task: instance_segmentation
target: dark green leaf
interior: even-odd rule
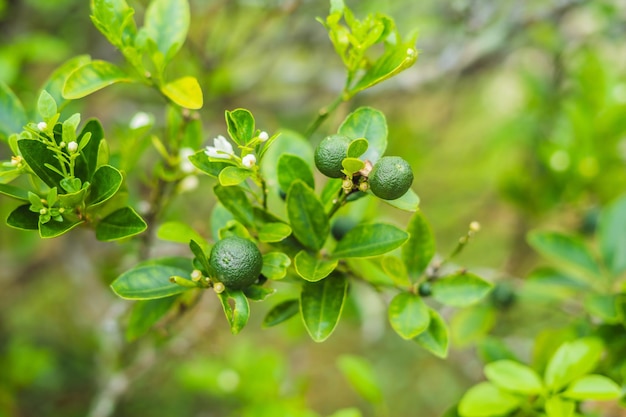
[[[303,285],[300,300],[300,305],[301,313],[305,327],[312,339],[316,342],[322,342],[328,338],[334,330],[339,320],[347,294],[348,283],[346,278],[343,275],[335,273],[320,281],[316,282],[307,282]]]
[[[96,60],[79,67],[68,76],[63,87],[63,97],[66,99],[78,99],[86,96],[110,85],[121,82],[133,82],[134,80],[125,72],[120,68],[113,64],[106,61]]]
[[[28,191],[18,187],[8,184],[4,184],[0,183],[0,194],[1,194],[20,200],[28,201],[29,199],[28,195]]]
[[[92,180],[88,202],[89,205],[93,206],[104,202],[114,196],[121,186],[123,179],[122,174],[115,168],[109,165],[103,165],[95,171]]]
[[[430,320],[429,309],[423,301],[420,296],[405,292],[401,292],[394,297],[390,303],[388,310],[388,316],[390,324],[396,333],[401,337],[407,340],[413,339],[428,328]]]
[[[410,235],[409,239],[406,244],[402,247],[402,259],[405,265],[410,278],[415,282],[421,275],[429,264],[435,253],[435,245],[434,236],[430,226],[421,212],[416,212],[411,218],[407,227],[407,231]]]
[[[21,102],[18,98],[6,84],[0,81],[0,139],[5,138],[14,133],[19,133],[27,123],[27,119],[25,111]]]
[[[200,264],[205,273],[209,276],[213,275],[214,273],[209,263],[208,256],[210,252],[211,248],[207,246],[205,247],[201,246],[196,240],[190,238],[189,243],[189,247],[193,254],[195,258]],[[207,245],[207,244],[201,237],[199,241]]]
[[[151,260],[139,263],[136,266],[120,275],[111,285],[112,290],[120,297],[128,299],[146,300],[167,297],[181,293],[190,289],[170,282],[170,276],[176,276],[189,277],[192,270],[192,265],[189,259],[177,257],[171,257]]]
[[[247,179],[252,175],[252,171],[248,169],[234,166],[228,166],[220,171],[218,178],[221,185],[226,187],[229,186],[239,185]]]
[[[333,258],[366,257],[376,256],[386,253],[399,247],[408,239],[409,235],[402,230],[392,225],[379,223],[373,224],[360,224],[350,230],[338,244],[333,253]]]
[[[76,220],[70,220],[63,217],[63,221],[59,222],[54,220],[51,220],[45,223],[40,222],[39,227],[39,233],[42,238],[53,238],[61,235],[68,232],[78,226],[84,223],[84,221]]]
[[[586,272],[594,276],[600,275],[600,270],[593,256],[583,241],[574,237],[554,232],[546,232],[534,231],[528,234],[528,241],[533,248],[543,255],[556,261],[562,262],[564,264]]]
[[[225,314],[233,334],[237,334],[246,326],[250,313],[248,300],[245,295],[241,290],[229,290],[227,289],[223,292],[217,295],[220,300]],[[233,301],[232,306],[229,300]]]
[[[6,221],[7,225],[17,229],[26,230],[37,230],[39,222],[39,214],[35,213],[30,210],[30,204],[26,204],[18,207],[10,213]]]
[[[214,188],[215,195],[225,208],[240,222],[247,227],[252,228],[254,227],[254,214],[252,206],[245,193],[241,188],[233,186],[227,187],[218,184]]]
[[[210,161],[207,155],[204,150],[202,150],[197,152],[193,155],[188,158],[196,168],[212,177],[217,178],[222,170],[227,167],[232,166],[231,163],[224,162]]]
[[[356,356],[348,355],[343,355],[338,358],[337,363],[339,369],[347,380],[348,380],[355,391],[370,403],[375,405],[383,403],[383,396],[381,388],[378,382],[379,378],[375,374],[370,364],[364,359]]]
[[[271,222],[264,224],[260,227],[258,237],[261,242],[277,242],[281,241],[287,237],[293,232],[290,226],[284,223],[280,222]]]
[[[239,145],[245,145],[253,138],[255,131],[255,120],[251,113],[245,109],[236,109],[232,111],[226,111],[225,114],[228,132],[233,141]]]
[[[307,281],[314,282],[318,281],[326,277],[336,268],[338,261],[336,260],[329,260],[321,259],[308,253],[307,251],[303,250],[294,257],[294,266],[297,273]]]
[[[24,159],[35,174],[47,185],[52,188],[53,187],[61,188],[60,181],[64,178],[56,172],[48,168],[46,164],[53,166],[60,171],[61,169],[58,160],[54,157],[54,153],[43,143],[37,140],[25,139],[18,140],[18,147]]]
[[[200,109],[203,105],[203,93],[198,81],[195,77],[187,76],[175,80],[164,85],[161,88],[162,93],[176,104],[184,108],[191,109]]]
[[[292,183],[297,180],[301,180],[312,189],[315,187],[313,173],[308,163],[303,159],[295,155],[285,153],[279,157],[277,168],[279,187],[284,191],[288,191]]]
[[[189,4],[187,0],[152,0],[146,11],[144,22],[144,26],[142,30],[148,38],[152,40],[165,60],[168,61],[176,54],[183,44],[187,36],[190,19],[190,15]]]
[[[172,296],[157,299],[147,300],[140,300],[135,303],[131,311],[126,331],[126,336],[127,340],[132,341],[145,334],[149,331],[151,327],[165,315],[175,303],[178,297]]]
[[[106,143],[104,139],[104,131],[98,119],[89,119],[78,136],[78,142],[81,143],[84,137],[89,134],[91,135],[89,142],[80,150],[80,156],[76,159],[75,176],[86,182],[87,181],[92,181],[92,178],[98,166],[99,154],[103,143]]]
[[[299,310],[299,299],[290,299],[277,304],[267,313],[263,321],[263,327],[271,327],[281,323],[298,314]]]
[[[593,316],[599,317],[603,322],[613,324],[620,323],[623,319],[619,306],[619,295],[609,295],[590,293],[585,299],[584,305],[587,312]]]
[[[260,285],[251,285],[242,290],[245,295],[249,300],[256,301],[263,301],[268,297],[276,292],[276,290],[271,288],[264,287]]]
[[[262,269],[261,274],[267,278],[273,280],[278,280],[284,278],[286,275],[286,269],[291,265],[291,259],[285,254],[281,252],[271,252],[263,255],[263,265]]]
[[[369,148],[360,158],[364,160],[369,160],[374,164],[385,152],[387,145],[387,135],[388,133],[386,120],[383,113],[370,107],[360,107],[352,113],[348,115],[339,128],[337,133],[347,136],[352,139],[365,138],[368,142]]]
[[[423,332],[413,339],[416,342],[421,346],[440,358],[446,358],[448,353],[449,341],[449,334],[447,326],[442,317],[433,309],[428,308],[430,319],[428,328]]]
[[[476,303],[482,299],[493,289],[494,285],[471,273],[462,271],[437,280],[432,285],[432,294],[435,299],[443,304],[455,307],[465,307]]]
[[[313,190],[300,180],[297,180],[292,183],[286,198],[287,206],[287,212],[293,232],[294,236],[306,247],[314,250],[318,250],[322,248],[328,236],[330,230],[330,226],[322,204],[317,197]]]
[[[109,241],[116,240],[136,235],[146,230],[147,225],[143,219],[130,207],[125,207],[115,211],[104,218],[96,225],[96,239],[103,241]]]
[[[599,223],[599,238],[601,251],[605,264],[614,275],[618,275],[626,270],[626,197],[622,197],[609,206],[603,209]]]

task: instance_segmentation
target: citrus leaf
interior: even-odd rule
[[[507,415],[518,408],[520,404],[520,399],[514,395],[500,389],[489,382],[483,382],[474,386],[467,391],[462,398],[457,409],[461,417],[487,417]]]
[[[585,338],[574,341],[563,343],[552,356],[547,365],[544,378],[547,387],[553,390],[558,390],[594,369],[600,358],[603,350],[602,342],[598,339],[592,338]]]
[[[18,207],[12,211],[9,215],[6,220],[7,225],[14,228],[22,230],[37,230],[39,222],[39,214],[34,212],[30,211],[30,204],[26,204]]]
[[[574,402],[565,400],[559,396],[553,396],[546,400],[545,408],[547,417],[573,417],[576,406]]]
[[[347,156],[353,158],[357,158],[364,154],[367,150],[369,146],[367,139],[363,138],[358,138],[351,141],[347,152]]]
[[[241,146],[245,146],[253,138],[255,131],[255,121],[253,115],[247,109],[235,109],[234,111],[225,111],[225,116],[229,135],[234,142]]]
[[[134,10],[128,6],[125,0],[94,0],[91,2],[92,20],[97,29],[108,39],[111,44],[121,49],[125,45],[131,44],[136,34],[136,24],[133,18]]]
[[[430,317],[428,328],[413,339],[417,343],[422,347],[440,358],[446,358],[448,354],[449,340],[449,334],[447,325],[441,316],[433,309],[428,308]]]
[[[488,380],[500,388],[510,391],[530,395],[535,395],[541,393],[543,386],[541,379],[537,373],[531,368],[518,362],[504,359],[492,362],[485,366],[484,372]]]
[[[412,189],[408,189],[407,192],[400,197],[396,199],[392,200],[381,200],[385,203],[391,206],[404,211],[413,212],[417,211],[419,208],[420,198]]]
[[[258,237],[261,242],[277,242],[281,241],[287,237],[293,232],[290,226],[284,223],[280,222],[270,222],[263,224],[260,228]]]
[[[421,276],[432,259],[435,253],[435,245],[434,236],[431,228],[427,221],[421,212],[416,212],[411,218],[407,227],[407,231],[410,235],[409,239],[406,244],[402,247],[402,257],[408,273],[413,282]]]
[[[172,283],[169,278],[173,276],[189,277],[192,270],[192,265],[189,259],[178,257],[170,257],[151,260],[142,262],[120,275],[111,285],[112,290],[121,298],[143,300],[153,299],[167,297],[187,291],[189,288]]]
[[[221,185],[226,187],[230,186],[239,185],[247,179],[252,175],[252,171],[248,169],[232,166],[228,166],[220,171],[218,178]]]
[[[382,56],[378,58],[371,68],[370,67],[359,81],[351,90],[351,94],[355,94],[358,92],[371,87],[383,81],[392,77],[413,65],[417,59],[417,51],[408,44],[399,44],[386,51]]]
[[[296,180],[292,184],[288,192],[286,200],[287,208],[287,212],[294,236],[306,247],[315,250],[321,249],[325,242],[329,234],[330,226],[322,204],[312,189],[301,180]]]
[[[115,168],[109,165],[104,165],[97,169],[93,176],[88,200],[88,204],[92,206],[102,203],[114,196],[121,186],[123,179],[122,174]]]
[[[204,150],[200,150],[202,151],[198,151],[189,157],[190,162],[197,168],[201,171],[214,178],[218,178],[221,171],[226,167],[233,166],[232,163],[226,162],[210,161],[207,155]]]
[[[408,278],[408,274],[405,266],[401,259],[397,257],[392,255],[388,255],[381,258],[381,265],[384,271],[393,281],[397,286],[404,287],[409,287],[411,283]]]
[[[301,180],[313,190],[315,186],[313,173],[308,163],[303,159],[295,155],[286,153],[279,157],[277,167],[278,183],[282,191],[288,191],[293,182],[299,179]]]
[[[360,107],[348,115],[339,128],[338,133],[353,139],[363,138],[367,140],[369,146],[366,152],[360,156],[362,160],[369,160],[374,164],[384,153],[387,147],[387,136],[388,132],[386,120],[383,113],[370,107]]]
[[[84,221],[74,220],[70,220],[63,217],[63,221],[59,222],[52,220],[45,223],[39,223],[39,233],[41,238],[52,238],[57,237],[63,234],[68,232],[78,226],[84,223]]]
[[[63,87],[63,97],[70,100],[84,97],[108,86],[116,83],[125,82],[134,82],[133,78],[117,66],[109,62],[100,60],[95,60],[79,67],[68,76]]]
[[[0,81],[0,138],[8,138],[11,134],[21,132],[23,128],[28,122],[25,111],[21,102],[13,92],[4,82]]]
[[[187,0],[154,0],[150,2],[145,14],[144,26],[141,30],[149,39],[153,41],[157,48],[164,58],[168,61],[175,55],[182,46],[187,36],[190,20],[190,15],[189,4]]]
[[[99,222],[96,227],[96,239],[103,241],[109,241],[121,239],[139,234],[147,229],[147,225],[143,219],[130,207],[123,207],[108,215]]]
[[[364,162],[359,159],[355,158],[346,158],[342,160],[342,166],[344,170],[348,174],[346,175],[351,176],[353,175],[359,171],[364,168],[365,165]]]
[[[344,376],[350,383],[353,389],[367,401],[372,404],[381,404],[383,401],[383,394],[378,382],[379,378],[375,374],[370,364],[363,358],[351,355],[341,355],[337,361],[337,366]]]
[[[205,251],[208,247],[206,240],[189,225],[187,223],[176,221],[170,221],[161,224],[157,231],[157,238],[168,241],[187,244],[192,240],[198,243]]]
[[[437,280],[432,285],[432,297],[443,304],[455,307],[465,307],[476,303],[482,299],[493,289],[493,285],[474,274],[462,271]]]
[[[495,309],[488,305],[483,305],[479,304],[459,311],[451,318],[451,333],[453,341],[461,347],[481,339],[493,328],[496,319],[495,314]]]
[[[339,261],[335,260],[328,260],[320,259],[310,254],[306,251],[302,250],[294,257],[294,266],[299,276],[310,282],[315,282],[327,277],[336,267]]]
[[[241,290],[231,290],[227,289],[223,292],[217,295],[220,300],[225,314],[233,334],[237,334],[244,328],[248,321],[250,312],[248,299]],[[233,305],[228,301],[233,300]]]
[[[343,275],[335,273],[320,281],[316,282],[307,282],[303,284],[300,300],[300,311],[306,330],[315,342],[322,342],[328,338],[334,330],[339,320],[347,294],[348,282]]]
[[[245,193],[241,188],[232,186],[226,187],[218,184],[214,188],[215,195],[225,208],[239,221],[247,227],[252,228],[254,227],[254,214],[252,206]]]
[[[49,165],[61,171],[59,161],[54,157],[54,153],[43,143],[37,140],[25,139],[20,139],[17,143],[22,156],[34,173],[47,185],[51,188],[56,187],[62,189],[60,183],[63,177],[45,165]]]
[[[4,184],[0,183],[0,194],[2,194],[16,199],[25,201],[29,201],[28,191],[18,187],[8,184]]]
[[[617,276],[626,270],[626,197],[622,197],[607,207],[604,208],[601,214],[599,224],[599,236],[600,248],[605,264],[613,274]]]
[[[47,91],[53,98],[58,105],[59,109],[63,108],[66,101],[63,97],[62,92],[66,80],[71,73],[79,67],[88,63],[92,60],[89,55],[79,55],[65,62],[51,74],[41,89]]]
[[[170,82],[162,86],[161,89],[162,93],[176,104],[184,108],[197,110],[203,107],[203,95],[202,90],[196,78],[191,76],[186,76]]]
[[[529,233],[527,238],[530,245],[541,254],[549,258],[592,275],[593,276],[600,276],[600,271],[598,265],[593,256],[583,241],[574,237],[555,232],[548,232],[534,231]]]
[[[273,307],[270,310],[266,315],[263,321],[263,327],[271,327],[281,323],[298,314],[300,308],[298,299],[290,299],[277,304]]]
[[[100,150],[102,146],[106,146],[106,142],[104,139],[104,131],[98,119],[91,119],[86,122],[77,139],[77,143],[82,143],[83,139],[86,135],[90,135],[90,138],[86,145],[81,148],[79,156],[75,159],[75,176],[81,179],[83,182],[92,181],[92,177],[99,166],[98,161],[100,154]],[[101,165],[107,165],[105,163]]]
[[[287,272],[286,270],[291,264],[291,259],[285,254],[281,252],[270,252],[263,255],[263,265],[262,269],[261,274],[267,278],[273,280],[279,280],[285,277]]]
[[[388,318],[392,327],[399,336],[407,340],[413,339],[428,328],[430,319],[429,309],[419,295],[403,292],[396,295],[390,303],[388,310]]]
[[[621,397],[621,388],[612,380],[602,375],[593,374],[589,375],[586,375],[571,383],[562,395],[567,398],[581,401],[584,400],[609,400]]]
[[[360,224],[350,230],[338,244],[335,249],[332,255],[336,259],[340,258],[359,257],[368,257],[380,255],[386,253],[399,247],[406,242],[409,236],[406,232],[392,225],[381,223],[376,223],[372,224]]]
[[[130,314],[125,334],[128,341],[132,341],[145,334],[150,330],[150,328],[166,314],[174,304],[178,298],[173,296],[158,299],[144,300],[139,300],[134,304]]]

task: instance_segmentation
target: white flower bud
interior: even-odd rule
[[[188,158],[194,154],[193,149],[189,148],[182,148],[179,153],[180,163],[180,168],[182,172],[187,173],[192,173],[195,171],[195,167]]]
[[[259,134],[259,136],[258,137],[261,142],[265,142],[266,141],[269,139],[269,136],[267,132],[263,131]]]
[[[477,232],[479,231],[481,227],[480,223],[476,221],[472,221],[469,226],[469,230],[473,232]]]
[[[152,122],[152,116],[147,113],[143,112],[139,112],[134,115],[129,124],[130,129],[138,129],[151,124]]]
[[[47,123],[42,121],[37,124],[37,128],[41,131],[43,131],[47,129]]]
[[[78,149],[78,143],[74,141],[72,141],[67,144],[67,148],[69,153],[75,153]]]
[[[242,160],[243,167],[244,166],[248,168],[252,168],[256,163],[256,158],[254,154],[249,154],[245,156],[244,156]]]

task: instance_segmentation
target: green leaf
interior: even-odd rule
[[[354,139],[363,138],[367,140],[369,146],[367,151],[361,157],[362,160],[369,160],[374,164],[384,153],[387,147],[387,138],[388,132],[386,120],[383,113],[370,107],[361,107],[350,113],[338,129],[338,133]]]
[[[92,14],[91,19],[96,27],[109,41],[113,45],[121,49],[124,46],[132,43],[136,34],[136,24],[133,18],[134,10],[128,6],[125,0],[93,0],[91,3]]]
[[[247,179],[252,175],[252,171],[248,169],[232,166],[228,166],[223,169],[219,174],[218,178],[221,185],[226,187],[229,186],[239,185]]]
[[[461,417],[481,417],[500,416],[507,415],[518,408],[520,404],[520,399],[512,394],[505,392],[489,382],[483,382],[474,386],[467,391],[462,398],[457,409]]]
[[[232,166],[232,163],[224,162],[210,161],[207,155],[204,150],[202,150],[197,152],[193,155],[189,157],[189,159],[193,165],[201,171],[207,174],[212,177],[217,178],[222,170],[227,167]]]
[[[449,340],[449,334],[447,326],[442,317],[433,309],[428,308],[430,317],[428,328],[413,339],[418,344],[440,358],[446,358],[448,354]]]
[[[0,183],[0,194],[2,194],[19,200],[28,201],[29,199],[27,190],[14,186],[8,184],[4,184]]]
[[[430,319],[429,309],[423,301],[420,296],[405,292],[401,292],[394,297],[390,303],[388,310],[388,318],[391,325],[395,332],[401,337],[407,340],[411,340],[427,329],[429,325]]]
[[[275,305],[266,315],[263,321],[263,327],[271,327],[281,323],[296,315],[300,311],[299,303],[299,299],[289,299],[291,300],[286,300]]]
[[[573,417],[576,405],[574,402],[564,400],[559,396],[553,396],[546,400],[545,406],[545,410],[548,417]]]
[[[204,251],[208,249],[208,245],[205,239],[188,224],[183,222],[175,221],[172,221],[161,224],[157,231],[157,238],[168,241],[187,244],[192,240],[198,243]]]
[[[260,285],[250,285],[242,290],[244,294],[249,300],[256,301],[263,301],[268,297],[276,292],[276,290],[271,288],[264,287]]]
[[[115,194],[119,189],[123,180],[122,174],[115,168],[109,165],[103,165],[95,171],[92,180],[88,202],[89,206],[93,206],[105,202],[115,195]]]
[[[191,109],[200,109],[203,105],[203,95],[202,90],[196,78],[191,76],[185,76],[163,85],[161,88],[162,93],[176,104],[184,108]]]
[[[152,40],[167,62],[180,50],[187,36],[190,20],[190,15],[189,4],[187,0],[152,0],[146,11],[144,22],[144,27],[141,29],[148,38]]]
[[[602,210],[599,222],[599,236],[600,248],[605,264],[613,274],[617,276],[626,270],[626,197],[622,197]]]
[[[88,63],[92,60],[89,55],[80,55],[66,61],[51,74],[41,89],[48,92],[53,98],[58,105],[59,109],[63,108],[67,101],[63,97],[62,90],[66,80],[71,73],[79,67]]]
[[[603,322],[611,324],[618,324],[623,320],[619,307],[619,295],[610,295],[591,293],[585,298],[584,304],[585,308],[589,314],[600,318]]]
[[[126,340],[132,341],[147,333],[153,325],[161,319],[170,309],[175,303],[178,297],[173,296],[156,299],[148,300],[140,300],[135,303],[130,314],[126,331]]]
[[[80,150],[80,156],[76,159],[75,172],[76,176],[85,182],[87,181],[91,182],[96,170],[99,167],[98,162],[100,155],[100,149],[106,142],[104,139],[104,131],[98,119],[89,119],[78,136],[77,142],[82,143],[84,138],[88,135],[90,135],[90,139],[86,145]]]
[[[231,290],[227,289],[218,295],[219,300],[220,300],[226,317],[228,321],[233,334],[237,334],[244,328],[248,321],[250,312],[248,300],[245,295],[241,290]],[[233,301],[232,306],[229,300]]]
[[[313,190],[315,186],[313,173],[308,163],[303,159],[295,155],[286,153],[280,156],[278,160],[277,169],[278,181],[280,188],[284,191],[288,191],[292,183],[297,180],[301,180]]]
[[[593,256],[583,241],[574,237],[554,232],[548,232],[534,231],[529,233],[527,238],[530,245],[541,254],[551,259],[562,263],[569,266],[588,273],[594,276],[600,276],[600,270]]]
[[[382,268],[380,264],[379,258],[349,258],[345,261],[353,274],[376,287],[380,286],[391,287],[395,287],[395,283],[389,277]]]
[[[329,417],[363,417],[363,416],[360,410],[356,408],[352,407],[349,408],[341,409],[334,412],[332,415],[328,416]]]
[[[143,219],[130,207],[123,207],[108,215],[99,222],[96,227],[96,238],[101,241],[109,241],[121,239],[139,234],[147,229],[147,225]]]
[[[558,391],[563,387],[594,369],[600,358],[603,350],[603,345],[599,339],[591,338],[586,338],[563,343],[557,350],[551,358],[547,365],[544,378],[547,387],[554,391]]]
[[[323,342],[332,334],[339,320],[347,294],[348,282],[346,278],[341,274],[335,273],[320,281],[316,282],[307,282],[303,284],[300,300],[300,310],[306,330],[315,342]]]
[[[306,250],[302,250],[294,257],[294,267],[299,276],[310,282],[315,282],[327,277],[336,267],[339,261],[335,260],[329,260],[321,259],[308,253]]]
[[[435,254],[435,244],[434,235],[429,224],[421,212],[416,212],[411,218],[407,227],[407,231],[410,235],[409,239],[406,244],[402,247],[402,259],[405,265],[410,278],[415,282],[423,273]]]
[[[349,176],[351,176],[359,171],[364,168],[365,164],[364,162],[359,159],[355,158],[345,158],[342,162],[342,166],[344,170],[347,174]]]
[[[418,195],[410,188],[405,194],[398,198],[393,200],[381,200],[385,203],[391,206],[404,211],[412,212],[416,212],[419,208],[420,199]],[[371,193],[371,191],[368,192]]]
[[[396,46],[386,46],[393,49],[388,50],[380,57],[376,61],[367,71],[354,87],[349,90],[352,95],[358,92],[371,87],[383,81],[392,77],[413,65],[417,59],[418,52],[407,43],[403,43]]]
[[[351,158],[357,158],[364,154],[367,150],[369,146],[368,141],[364,138],[358,138],[351,141],[348,148],[347,156]]]
[[[397,286],[404,287],[409,287],[411,283],[408,278],[408,274],[405,266],[401,259],[393,255],[384,256],[381,260],[381,265],[386,274],[390,277]]]
[[[292,230],[290,226],[284,223],[280,222],[272,222],[264,224],[260,227],[258,237],[261,242],[280,242],[291,234]]]
[[[530,395],[538,395],[543,389],[543,385],[538,374],[531,368],[515,361],[505,359],[489,363],[484,367],[484,372],[488,380],[500,388],[510,391]]]
[[[594,400],[599,401],[616,399],[621,397],[622,392],[620,386],[610,379],[602,375],[592,374],[590,375],[586,375],[571,383],[562,395],[567,398],[568,398],[580,401],[587,400]]]
[[[355,391],[368,402],[375,405],[383,403],[383,396],[381,388],[378,383],[379,379],[374,372],[369,362],[360,357],[349,355],[341,355],[336,362],[339,369]]]
[[[350,230],[338,244],[333,253],[333,258],[368,257],[380,255],[396,249],[406,242],[409,236],[406,232],[392,225],[381,223],[376,223],[372,224],[360,224]]]
[[[45,223],[39,223],[39,233],[41,238],[52,238],[57,237],[63,234],[68,232],[78,226],[84,223],[84,221],[76,220],[72,220],[64,218],[63,217],[63,221],[59,222],[54,220],[49,221]]]
[[[288,217],[292,228],[293,234],[305,247],[318,251],[322,248],[330,232],[330,225],[322,204],[312,189],[301,180],[296,180],[292,184],[288,192],[286,200]]]
[[[222,204],[236,219],[249,228],[254,228],[254,214],[252,206],[245,193],[241,188],[232,186],[230,187],[225,187],[219,184],[214,187],[215,195]]]
[[[12,134],[21,132],[23,128],[28,122],[26,113],[20,100],[4,82],[0,81],[0,139],[4,137],[5,139]]]
[[[40,116],[44,119],[52,119],[57,113],[57,105],[54,99],[47,91],[44,90],[40,93],[37,104],[37,109]]]
[[[281,252],[270,252],[263,255],[263,265],[262,269],[261,274],[267,278],[273,280],[279,280],[285,277],[287,272],[286,270],[291,264],[291,259],[285,254]]]
[[[471,273],[462,271],[434,281],[432,285],[432,297],[443,304],[455,307],[465,307],[476,303],[482,299],[493,289],[494,285]]]
[[[170,257],[150,260],[142,262],[120,275],[111,285],[112,290],[121,298],[142,300],[146,300],[167,297],[181,293],[190,289],[170,282],[170,276],[176,276],[189,277],[192,270],[192,265],[189,259],[178,257]]]
[[[496,310],[488,305],[479,305],[481,304],[458,311],[452,318],[451,323],[451,333],[453,341],[460,346],[464,346],[481,339],[486,336],[489,331],[493,328],[496,320],[495,314]]]
[[[479,357],[484,363],[488,363],[504,359],[513,360],[517,359],[505,342],[498,337],[492,336],[486,336],[477,343],[477,352]]]
[[[51,188],[54,187],[61,188],[60,181],[64,178],[59,174],[45,166],[49,165],[61,170],[58,160],[54,157],[54,153],[48,149],[46,145],[38,140],[24,139],[20,139],[17,143],[22,156],[34,173],[47,185]]]
[[[121,82],[134,82],[133,78],[117,66],[109,62],[100,60],[95,60],[79,67],[68,76],[63,87],[63,97],[66,99],[78,99],[84,97],[110,85]]]
[[[11,212],[6,220],[7,225],[14,228],[24,230],[37,230],[39,223],[39,214],[34,212],[30,211],[30,204],[26,204],[18,207]]]
[[[255,120],[251,113],[245,109],[236,109],[232,111],[226,111],[225,115],[227,126],[227,130],[232,140],[242,147],[252,140],[255,132]]]

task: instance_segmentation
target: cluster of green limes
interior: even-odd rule
[[[409,189],[413,181],[413,173],[410,166],[407,161],[400,157],[396,156],[386,156],[379,159],[374,165],[371,171],[368,175],[367,182],[373,194],[382,199],[389,200],[393,200],[398,198],[405,194]],[[340,178],[344,177],[342,162],[347,156],[349,146],[351,141],[348,137],[338,134],[328,136],[320,142],[315,151],[314,157],[316,166],[321,173],[331,178]]]
[[[209,259],[209,263],[216,275],[215,279],[224,284],[225,287],[232,289],[242,289],[247,287],[254,283],[258,278],[261,272],[263,264],[262,254],[254,243],[247,239],[235,236],[230,236],[218,241],[213,247]]]

